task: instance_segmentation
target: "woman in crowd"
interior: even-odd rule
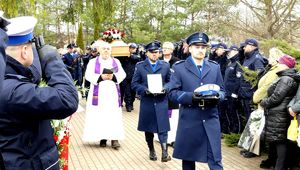
[[[284,170],[286,167],[285,162],[286,164],[287,146],[287,130],[289,126],[291,118],[287,110],[287,106],[295,94],[297,90],[298,86],[298,82],[300,81],[300,76],[295,69],[293,69],[296,63],[295,58],[287,55],[283,55],[285,56],[280,57],[278,61],[279,63],[287,65],[289,68],[285,70],[278,72],[279,79],[275,80],[272,84],[267,91],[267,97],[263,99],[259,104],[264,108],[265,112],[266,119],[265,128],[265,136],[266,142],[273,144],[276,149],[277,157],[275,166],[275,170]]]

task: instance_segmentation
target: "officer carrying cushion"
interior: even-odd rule
[[[208,163],[209,168],[215,170],[221,170],[223,169],[221,157],[221,137],[218,108],[217,107],[219,100],[223,100],[225,95],[223,81],[219,65],[214,61],[208,60],[205,56],[207,51],[209,39],[205,33],[197,32],[188,37],[187,40],[188,47],[191,54],[186,60],[177,62],[173,66],[173,70],[169,84],[168,83],[169,93],[168,97],[173,101],[180,104],[179,119],[173,156],[175,158],[182,159],[182,166],[183,170],[188,170],[195,169],[195,161]]]
[[[38,53],[40,58],[40,62],[44,78],[49,87],[40,87],[32,81],[35,81],[34,75],[29,68],[32,65],[34,56],[32,46],[33,33],[32,32],[37,21],[34,17],[27,16],[10,19],[11,24],[7,26],[8,41],[8,45],[6,49],[7,59],[5,74],[5,79],[3,82],[3,88],[0,94],[0,148],[3,158],[4,165],[7,170],[14,169],[44,169],[59,170],[59,160],[57,148],[53,136],[53,130],[50,124],[50,119],[62,119],[68,117],[76,111],[78,106],[78,99],[77,92],[70,74],[66,69],[58,54],[57,50],[53,47],[48,45],[38,46]]]

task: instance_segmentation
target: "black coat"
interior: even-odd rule
[[[265,128],[265,137],[268,142],[284,140],[287,139],[287,130],[289,126],[291,118],[287,110],[287,106],[295,94],[298,88],[298,83],[300,79],[300,74],[297,74],[297,71],[293,69],[287,69],[289,70],[284,70],[277,73],[280,78],[272,84],[267,91],[268,97],[262,100],[261,105],[265,110],[266,119]]]
[[[5,51],[7,36],[7,35],[0,27],[0,89],[2,88],[2,84],[4,76],[5,70],[5,66],[6,58]]]
[[[239,55],[237,55],[232,58],[229,59],[229,62],[226,68],[224,78],[224,84],[226,92],[226,96],[229,97],[233,94],[235,94],[237,95],[238,93],[241,75],[237,74],[237,70],[239,66],[238,66],[237,62],[239,59]]]
[[[122,66],[126,74],[126,78],[125,79],[129,81],[131,81],[135,70],[135,67],[136,63],[140,61],[141,59],[139,55],[135,54],[130,54],[130,55],[128,58],[127,56],[121,57],[118,58],[121,63]]]
[[[226,53],[222,54],[224,55],[219,56],[214,52],[210,57],[209,55],[209,59],[217,62],[220,66],[222,76],[224,79],[225,72],[228,62],[226,55]]]
[[[48,87],[40,87],[32,82],[34,79],[32,72],[17,61],[11,57],[7,57],[7,63],[5,75],[5,79],[3,82],[3,88],[0,93],[0,149],[3,157],[6,170],[19,169],[49,169],[54,170],[59,169],[58,162],[58,151],[53,136],[53,129],[50,124],[50,119],[62,119],[72,114],[76,111],[78,104],[78,94],[70,75],[59,58],[54,56],[58,56],[58,54],[49,53],[49,55],[44,55],[43,68]],[[46,57],[51,56],[52,58]]]

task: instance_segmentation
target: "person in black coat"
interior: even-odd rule
[[[29,67],[33,64],[34,55],[32,49],[32,31],[37,21],[34,17],[19,17],[8,20],[12,23],[8,27],[8,46],[6,49],[7,59],[5,75],[5,79],[3,82],[3,88],[0,93],[0,148],[6,170],[15,169],[44,169],[59,170],[59,157],[57,147],[53,135],[53,129],[50,123],[50,119],[63,119],[71,115],[77,110],[78,104],[78,95],[71,76],[64,66],[56,49],[52,46],[46,45],[39,49],[40,62],[44,77],[49,87],[40,87],[34,83],[35,79],[34,75]]]
[[[0,70],[0,91],[2,88],[2,84],[4,77],[5,70],[6,64],[6,56],[5,51],[7,40],[6,27],[9,23],[6,19],[2,17],[3,13],[4,12],[0,11]],[[0,151],[0,170],[4,169],[3,158],[2,159],[1,149]]]
[[[121,82],[121,87],[122,99],[124,99],[126,110],[128,112],[132,112],[130,111],[134,110],[133,104],[135,100],[135,95],[136,95],[135,91],[131,89],[131,83],[135,68],[136,63],[140,61],[141,59],[140,55],[137,52],[137,44],[133,43],[131,43],[129,47],[130,56],[121,57],[119,58],[123,68],[126,74],[126,78]]]
[[[289,103],[295,95],[297,91],[298,87],[298,83],[300,82],[300,74],[293,68],[295,65],[295,59],[287,55],[285,55],[279,59],[280,61],[283,57],[290,69],[284,70],[277,73],[279,79],[274,82],[269,88],[267,92],[268,96],[261,101],[260,105],[264,108],[265,112],[266,119],[265,128],[265,140],[270,143],[274,145],[276,149],[277,157],[275,168],[277,170],[283,170],[287,168],[286,166],[287,148],[288,150],[287,143],[287,132],[291,119],[291,117],[288,112],[287,107]]]
[[[3,13],[4,12],[0,11],[0,70],[0,90],[2,87],[2,82],[4,77],[6,57],[5,51],[7,39],[7,35],[5,31],[6,31],[6,27],[9,23],[6,19],[2,17]]]

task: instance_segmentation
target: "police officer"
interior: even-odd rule
[[[141,59],[138,53],[137,52],[137,44],[133,43],[132,42],[129,46],[130,57],[122,57],[120,58],[120,62],[121,62],[125,72],[126,72],[126,77],[121,84],[122,89],[120,90],[124,92],[124,100],[127,112],[131,112],[134,108],[133,109],[133,104],[135,100],[135,91],[131,89],[131,83],[134,72],[135,66],[137,62]]]
[[[166,90],[163,89],[161,93],[156,94],[149,91],[147,76],[152,74],[156,74],[161,75],[162,80],[162,84],[166,87],[166,83],[168,83],[170,78],[170,69],[169,64],[165,62],[158,59],[159,54],[160,44],[156,42],[153,42],[146,45],[146,54],[148,58],[136,64],[136,66],[132,81],[132,89],[136,91],[137,94],[141,96],[140,111],[139,115],[138,128],[139,131],[144,131],[146,140],[150,151],[149,158],[154,161],[158,159],[157,158],[154,148],[153,142],[154,134],[152,133],[157,133],[162,149],[162,156],[161,161],[166,162],[171,160],[171,157],[168,155],[167,146],[168,131],[170,130],[170,127],[168,115],[168,100],[166,94]]]
[[[222,75],[224,78],[225,71],[227,64],[227,56],[226,58],[227,52],[227,46],[226,44],[221,42],[222,43],[218,43],[214,48],[216,49],[212,52],[212,55],[208,58],[211,60],[216,61],[220,66]]]
[[[0,93],[0,147],[4,161],[5,169],[44,169],[59,170],[59,160],[57,148],[53,136],[53,130],[50,124],[50,119],[63,119],[75,112],[78,105],[78,99],[77,92],[70,74],[65,68],[55,48],[48,45],[43,46],[39,51],[41,65],[48,87],[40,87],[32,82],[34,78],[29,68],[33,61],[32,45],[31,41],[33,37],[32,31],[37,21],[34,17],[19,17],[8,20],[12,23],[8,27],[8,47],[6,48],[7,62],[3,89]]]
[[[205,33],[197,32],[187,37],[187,42],[189,46],[189,52],[192,54],[184,61],[180,61],[174,64],[170,82],[168,87],[170,91],[168,97],[174,102],[181,104],[179,114],[180,114],[177,131],[173,157],[175,158],[182,159],[182,166],[183,170],[188,170],[195,169],[195,161],[200,162],[207,162],[210,169],[217,170],[223,169],[221,158],[221,135],[220,130],[219,115],[217,107],[217,99],[224,99],[224,87],[220,67],[216,62],[206,59],[205,56],[207,50],[209,39]],[[210,103],[206,100],[199,100],[195,95],[194,90],[200,86],[207,84],[217,84],[221,89],[217,96],[216,101]]]
[[[222,121],[228,123],[221,124],[222,130],[223,128],[227,128],[229,132],[234,133],[241,133],[241,116],[238,111],[238,92],[241,75],[237,74],[238,69],[239,67],[237,63],[239,60],[239,50],[237,46],[236,45],[232,45],[229,49],[227,56],[227,57],[229,61],[225,71],[224,81],[224,85],[226,90],[226,111],[226,115],[224,117],[227,119]],[[228,127],[222,127],[222,125],[226,126]]]
[[[85,54],[87,55],[83,57],[84,69],[84,75],[85,77],[85,72],[88,64],[91,59],[96,58],[99,54],[99,53],[96,47],[90,47],[90,54]],[[88,94],[88,90],[90,87],[90,82],[85,80],[84,83],[84,87],[86,90],[85,89],[85,94],[83,94],[86,99],[87,99]]]
[[[245,40],[244,45],[245,45],[244,50],[245,59],[244,60],[242,66],[254,71],[256,71],[259,73],[264,71],[264,68],[267,64],[262,55],[259,53],[258,44],[257,40],[253,38],[250,38]],[[252,105],[252,97],[255,90],[250,83],[245,80],[243,76],[242,77],[240,82],[240,86],[238,94],[239,97],[243,108],[244,108],[244,112],[246,116],[247,121],[250,115],[250,114],[254,109]],[[238,74],[242,75],[242,71],[241,70],[236,74]]]
[[[9,23],[3,16],[2,18],[3,13],[4,12],[0,11],[0,70],[0,90],[2,89],[2,85],[4,77],[5,70],[6,64],[6,56],[5,51],[7,39],[7,35],[5,31],[6,31],[6,27]],[[4,170],[4,165],[2,155],[0,149],[0,170]]]
[[[1,91],[3,79],[4,77],[6,57],[5,52],[7,37],[6,30],[6,26],[10,23],[2,16],[4,12],[0,11],[0,70],[0,89]]]
[[[72,76],[73,80],[74,78],[74,70],[75,72],[73,60],[74,60],[74,44],[70,43],[72,44],[68,44],[67,47],[68,52],[62,56],[62,59],[65,65]]]

